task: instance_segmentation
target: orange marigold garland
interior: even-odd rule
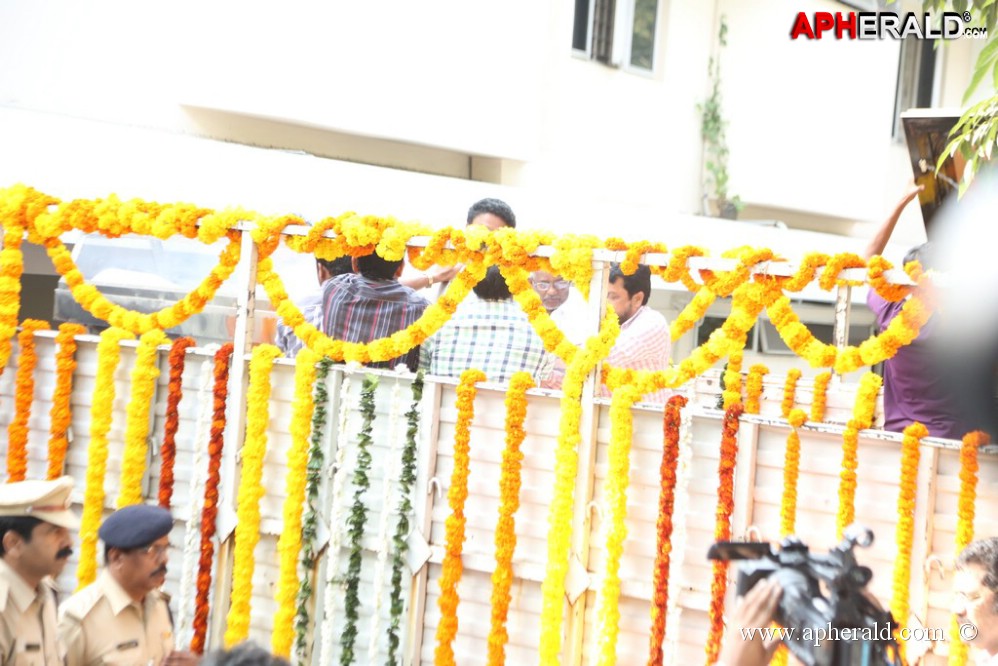
[[[791,430],[788,436],[785,453],[783,482],[784,486],[781,502],[781,537],[785,537],[794,533],[797,502],[797,490],[799,474],[800,448],[800,441],[798,429],[802,426],[806,419],[806,413],[800,409],[793,409],[790,413],[788,419]]]
[[[855,513],[855,496],[858,462],[857,452],[858,448],[858,432],[871,426],[876,405],[877,396],[882,383],[882,377],[868,371],[862,378],[856,395],[853,414],[843,434],[843,455],[840,475],[839,496],[839,504],[837,518],[837,535],[841,540],[844,529],[853,522]]]
[[[960,487],[958,503],[958,517],[955,542],[955,551],[957,555],[974,539],[974,528],[976,492],[979,466],[977,449],[988,444],[990,440],[988,435],[978,430],[964,435],[960,451]],[[968,650],[960,634],[959,625],[954,617],[951,622],[950,630],[949,657],[948,663],[953,666],[962,666],[967,662]]]
[[[161,330],[154,330],[142,334],[136,353],[136,359],[131,375],[131,390],[126,411],[125,446],[123,454],[120,481],[120,487],[117,503],[118,509],[143,501],[142,480],[147,467],[148,439],[150,428],[150,410],[156,387],[156,381],[160,374],[158,364],[158,346],[168,340]]]
[[[784,418],[788,418],[795,403],[796,389],[797,383],[802,374],[801,370],[797,368],[793,368],[788,371],[786,378],[781,405],[781,413]]]
[[[722,408],[727,409],[734,404],[741,402],[742,377],[741,372],[743,357],[743,353],[740,348],[736,351],[733,351],[730,355],[729,360],[723,373],[724,386]]]
[[[666,631],[671,551],[672,551],[673,513],[677,480],[677,465],[679,456],[680,414],[688,399],[680,394],[669,398],[665,408],[663,425],[664,435],[663,453],[660,468],[661,481],[657,522],[656,556],[653,572],[653,590],[651,610],[652,623],[649,642],[648,666],[663,666],[663,643]]]
[[[506,405],[506,447],[502,454],[499,516],[495,533],[495,552],[496,566],[492,574],[491,627],[488,639],[488,664],[498,666],[505,663],[505,645],[509,641],[506,626],[509,604],[511,599],[510,590],[513,577],[512,560],[516,545],[515,514],[520,504],[521,472],[523,454],[520,447],[525,437],[524,423],[527,408],[526,391],[534,386],[534,381],[528,372],[518,372],[511,378],[505,401]]]
[[[232,343],[226,343],[215,353],[214,360],[213,413],[210,433],[208,473],[204,495],[204,506],[201,519],[201,542],[193,627],[195,631],[189,649],[198,655],[204,652],[207,628],[214,548],[213,539],[215,535],[218,507],[221,460],[224,443],[224,433],[226,422],[226,403],[228,392],[228,377],[234,347]]]
[[[920,423],[915,422],[904,429],[901,453],[901,466],[897,506],[898,520],[896,527],[897,554],[894,567],[892,597],[890,608],[892,614],[901,627],[907,626],[910,610],[911,559],[913,542],[914,519],[920,450],[920,440],[929,434],[928,429]],[[904,652],[904,642],[899,641],[902,656]]]
[[[161,467],[158,494],[159,505],[165,508],[170,507],[174,486],[174,468],[176,453],[176,435],[179,425],[178,409],[182,396],[182,378],[185,366],[186,350],[196,344],[192,337],[183,337],[174,341],[169,353],[169,379],[163,442],[161,450]]]
[[[827,389],[832,376],[830,371],[819,373],[814,379],[812,393],[812,402],[810,414],[810,420],[819,423],[824,421],[827,401]]]
[[[746,393],[745,412],[751,414],[758,414],[760,411],[760,404],[763,388],[763,379],[765,375],[769,373],[769,369],[763,364],[755,364],[750,367],[748,376],[746,380]]]
[[[738,433],[743,407],[737,402],[726,408],[723,425],[718,472],[719,480],[717,505],[715,515],[714,541],[728,541],[731,536],[731,518],[734,506],[734,471],[738,447]],[[707,665],[717,663],[724,632],[724,600],[727,588],[727,562],[714,560],[712,564],[711,600],[709,610],[710,630],[705,649]]]
[[[108,454],[108,435],[110,428],[115,397],[115,375],[120,359],[120,340],[134,338],[130,332],[111,327],[102,332],[97,347],[97,367],[90,422],[90,438],[87,454],[86,483],[80,531],[80,561],[77,568],[78,590],[95,581],[96,575],[96,549],[98,538],[98,530],[102,519],[105,499],[104,486]]]
[[[68,449],[69,435],[72,417],[71,404],[72,382],[77,363],[75,357],[77,347],[75,337],[86,333],[86,328],[80,324],[64,323],[59,326],[59,331],[56,337],[58,348],[56,355],[56,380],[52,398],[53,402],[50,412],[50,438],[48,444],[48,467],[46,477],[53,480],[63,475],[66,454]]]
[[[15,386],[15,414],[8,428],[8,440],[7,463],[8,482],[23,481],[26,477],[28,457],[27,450],[30,412],[34,396],[34,371],[37,364],[37,355],[35,345],[35,331],[50,329],[48,323],[40,320],[25,319],[18,337],[19,355]]]
[[[474,413],[474,402],[477,392],[475,384],[486,380],[485,374],[476,368],[462,372],[457,390],[457,422],[455,430],[454,457],[454,466],[448,493],[448,502],[451,512],[445,522],[446,544],[440,581],[441,594],[438,600],[441,616],[436,635],[435,664],[447,666],[455,663],[452,644],[458,629],[457,607],[459,602],[457,587],[463,571],[461,557],[465,536],[465,523],[464,507],[468,492],[468,482],[470,459],[470,428]]]

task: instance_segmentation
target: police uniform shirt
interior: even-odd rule
[[[4,561],[0,558],[0,663],[4,666],[56,666],[64,663],[57,639],[57,625],[54,589],[48,579],[43,580],[38,589],[33,589]]]
[[[59,637],[66,649],[66,666],[93,666],[105,664],[134,665],[159,664],[174,648],[172,623],[165,595],[157,591],[149,592],[142,603],[134,601],[106,570],[101,573],[96,582],[73,595],[59,607]]]

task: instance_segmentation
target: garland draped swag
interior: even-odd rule
[[[808,254],[788,277],[752,273],[758,263],[781,260],[768,249],[741,247],[721,254],[735,265],[731,270],[690,270],[689,258],[707,256],[704,249],[690,246],[668,249],[662,244],[508,229],[492,232],[480,227],[432,230],[420,224],[350,213],[318,221],[303,235],[281,234],[286,227],[306,223],[294,215],[268,217],[240,209],[217,211],[188,204],[168,204],[116,198],[64,202],[22,185],[0,190],[0,219],[4,240],[0,258],[0,374],[9,361],[18,326],[24,238],[44,247],[77,301],[87,311],[113,326],[101,336],[81,542],[80,585],[94,580],[96,529],[104,502],[107,442],[121,339],[140,338],[139,361],[134,370],[120,505],[140,500],[147,415],[157,369],[156,348],[167,341],[163,333],[201,311],[240,264],[243,233],[249,233],[256,250],[257,276],[281,320],[305,343],[298,362],[285,509],[273,649],[280,655],[305,654],[314,561],[316,482],[316,442],[325,419],[325,392],[320,388],[330,360],[365,363],[394,359],[419,345],[442,326],[492,265],[498,266],[513,295],[548,349],[567,365],[554,473],[538,644],[541,664],[558,663],[563,635],[564,596],[580,435],[582,386],[588,374],[610,353],[620,327],[609,309],[597,332],[581,345],[572,344],[552,320],[528,279],[531,271],[544,270],[563,276],[588,297],[596,249],[623,252],[622,271],[632,273],[645,253],[668,254],[668,264],[651,269],[666,281],[682,283],[695,296],[671,325],[673,339],[689,331],[718,297],[731,297],[731,312],[721,327],[671,369],[652,372],[603,367],[603,380],[614,390],[604,537],[608,558],[597,599],[598,663],[614,663],[619,626],[620,562],[624,543],[631,435],[631,407],[642,394],[683,385],[723,359],[728,359],[715,537],[728,537],[733,504],[732,485],[741,407],[741,355],[748,333],[764,310],[791,351],[814,367],[845,374],[883,361],[912,341],[931,314],[931,306],[909,287],[889,284],[883,276],[892,266],[878,256],[867,262],[855,255]],[[273,266],[272,255],[282,243],[293,251],[328,259],[377,253],[390,261],[407,257],[418,269],[459,264],[463,267],[437,302],[408,328],[366,344],[335,341],[305,321]],[[215,266],[195,289],[175,303],[151,314],[130,311],[111,302],[83,277],[60,237],[71,229],[115,238],[128,234],[196,239],[208,245],[227,238]],[[249,417],[239,492],[234,581],[224,642],[229,645],[248,636],[255,546],[259,537],[261,482],[274,347],[261,344],[250,362]],[[910,297],[888,329],[858,345],[839,348],[820,342],[794,312],[790,296],[816,280],[825,291],[846,283],[839,275],[843,269],[865,268],[870,287],[892,302]],[[461,380],[454,477],[447,496],[453,513],[447,520],[436,653],[438,663],[453,663],[468,473],[468,450],[476,384],[486,377],[470,368]],[[504,459],[489,663],[503,662],[519,488],[519,451],[529,378],[516,378],[508,400],[507,449]],[[665,410],[663,461],[649,664],[663,663],[680,414],[686,399],[675,398]],[[216,385],[201,540],[192,649],[204,650],[226,379],[232,346],[216,355]],[[392,573],[391,622],[388,631],[390,662],[398,658],[402,535],[407,527],[421,382],[413,392]],[[355,500],[351,515],[351,559],[347,577],[347,620],[340,663],[352,663],[356,628],[366,469],[362,459],[355,470]],[[855,433],[869,424],[878,383],[867,375],[845,437],[839,524],[851,518],[855,484]],[[797,491],[798,431],[807,415],[793,406],[799,370],[793,370],[784,384],[782,411],[791,424],[781,513],[783,533],[793,527]],[[716,661],[722,636],[726,571],[715,562],[706,653],[708,663]],[[961,542],[972,531],[976,457],[964,452],[965,486],[961,495]],[[18,411],[26,416],[30,407],[31,343],[20,339]],[[909,551],[913,495],[909,482],[899,498],[899,543]],[[170,398],[175,412],[187,341],[178,341],[171,356]],[[765,366],[753,366],[746,383],[747,411],[758,412]],[[23,475],[26,457],[15,418],[7,475]],[[903,561],[895,575],[893,608],[905,612],[909,569]],[[829,371],[817,379],[810,419],[821,422]],[[921,431],[906,433],[905,471],[914,470]],[[173,459],[165,457],[160,503],[170,504]],[[328,655],[333,613],[326,608],[321,654]],[[372,382],[363,400],[368,435],[374,412]],[[66,448],[57,443],[50,453],[50,469],[61,469]],[[904,268],[917,287],[926,279],[916,263]],[[174,456],[175,418],[167,432],[166,450]],[[415,236],[430,236],[425,248],[407,246]],[[549,258],[531,256],[543,244],[554,248]],[[30,338],[39,325],[29,321],[22,325]]]

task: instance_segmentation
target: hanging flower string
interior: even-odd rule
[[[75,356],[77,348],[76,336],[86,334],[86,328],[80,324],[64,323],[59,326],[56,342],[58,349],[56,356],[56,378],[50,413],[50,438],[48,444],[48,466],[46,478],[51,480],[64,475],[65,460],[71,435],[72,411],[71,403],[74,373],[77,365]]]
[[[693,418],[691,409],[681,410],[679,429],[678,461],[676,467],[676,482],[675,499],[672,515],[679,520],[674,520],[669,552],[670,560],[668,590],[678,590],[682,588],[684,578],[682,567],[686,553],[687,540],[686,519],[690,502],[689,484],[692,473],[693,452],[692,445]],[[678,594],[672,594],[667,597],[666,612],[665,657],[664,662],[668,664],[678,664],[679,660],[680,624],[682,612]],[[689,386],[686,397],[689,404],[693,394],[693,387]]]
[[[34,396],[34,373],[37,362],[35,335],[37,331],[49,329],[48,322],[26,318],[18,335],[19,356],[15,382],[15,414],[8,427],[8,441],[7,464],[8,482],[23,481],[26,477],[28,457],[27,447],[29,431],[28,424]]]
[[[474,414],[474,403],[477,392],[476,384],[486,380],[485,374],[476,368],[462,372],[457,390],[457,422],[455,428],[454,454],[454,466],[448,491],[448,504],[451,511],[445,522],[446,545],[440,580],[440,596],[438,600],[441,616],[436,633],[435,665],[449,666],[455,663],[452,643],[456,636],[458,628],[457,608],[459,600],[457,589],[462,573],[461,554],[465,538],[465,522],[464,508],[468,493],[468,481],[470,461],[470,429]]]
[[[185,527],[182,556],[179,595],[175,625],[177,645],[189,645],[193,635],[192,621],[197,588],[197,571],[201,533],[200,520],[204,506],[204,493],[208,472],[204,457],[208,454],[213,404],[211,399],[213,359],[209,356],[202,361],[199,373],[197,399],[198,411],[193,446],[193,455],[188,495],[189,501],[188,516]]]
[[[104,487],[108,454],[108,440],[115,398],[115,376],[120,357],[120,341],[134,338],[132,333],[111,327],[102,332],[97,347],[97,368],[90,419],[90,438],[87,454],[86,481],[80,531],[80,561],[77,567],[78,590],[96,580],[98,530],[103,517],[105,498]]]
[[[150,411],[156,387],[156,381],[160,374],[158,364],[158,347],[168,340],[161,330],[153,330],[142,334],[136,353],[136,359],[131,375],[131,392],[126,412],[125,444],[120,481],[120,489],[117,502],[118,509],[143,501],[142,480],[146,470],[148,451],[148,439],[150,428]]]
[[[907,426],[904,430],[901,451],[901,467],[899,483],[899,493],[897,502],[898,520],[896,527],[896,537],[897,550],[893,574],[892,597],[890,607],[891,613],[901,628],[907,626],[910,610],[911,561],[913,542],[914,519],[921,439],[928,436],[928,428],[917,422]],[[905,648],[905,641],[898,641],[903,656]]]
[[[246,434],[241,454],[241,471],[237,499],[237,510],[231,603],[226,619],[225,646],[230,647],[246,639],[249,631],[253,575],[255,568],[254,550],[260,538],[260,499],[266,494],[262,482],[264,459],[268,440],[267,431],[271,390],[271,374],[274,360],[282,354],[276,346],[262,343],[253,349],[249,369],[249,385],[247,393],[247,411]]]
[[[326,382],[332,361],[326,357],[318,362],[312,402],[314,406],[310,434],[310,444],[307,467],[305,505],[303,512],[300,563],[303,573],[297,595],[297,607],[294,625],[295,631],[294,664],[308,663],[311,622],[311,602],[315,588],[315,579],[317,559],[316,540],[318,536],[319,516],[318,510],[320,485],[325,462],[324,443],[328,398]]]
[[[840,476],[839,494],[839,504],[837,516],[837,535],[841,540],[844,529],[854,522],[855,508],[855,494],[857,482],[858,454],[858,434],[860,430],[869,428],[872,424],[878,393],[882,383],[881,377],[869,371],[861,379],[855,400],[853,415],[843,433],[843,453]]]
[[[829,383],[831,379],[831,372],[822,372],[817,375],[814,380],[812,392],[812,402],[810,414],[810,420],[817,423],[823,422],[825,417],[827,400],[827,391]]]
[[[979,448],[988,444],[990,439],[986,433],[975,431],[964,435],[960,450],[960,469],[959,473],[960,483],[955,541],[955,554],[957,555],[973,541],[975,512],[976,492],[979,479],[978,474],[979,469],[978,452]],[[967,646],[960,633],[960,626],[955,616],[951,619],[949,648],[950,652],[948,663],[952,666],[962,666],[967,663],[968,653]]]
[[[724,417],[718,472],[719,477],[718,496],[715,518],[714,541],[727,541],[731,539],[731,518],[734,506],[734,471],[738,448],[738,431],[743,408],[739,402],[727,407]],[[711,599],[709,609],[710,629],[705,649],[707,665],[715,664],[718,658],[724,631],[724,622],[723,618],[724,600],[727,588],[727,562],[714,560],[712,566]]]
[[[209,457],[207,477],[205,483],[203,507],[200,531],[200,547],[192,638],[190,648],[195,654],[203,654],[206,643],[207,628],[214,548],[213,540],[216,532],[216,522],[218,510],[221,461],[223,451],[229,371],[234,348],[232,343],[226,343],[214,354],[212,401],[212,416],[208,448]]]
[[[373,580],[373,607],[370,612],[370,621],[368,631],[368,640],[367,663],[377,663],[378,646],[381,635],[380,624],[389,551],[391,546],[388,533],[392,513],[389,509],[395,480],[399,474],[399,433],[401,405],[401,382],[396,378],[392,385],[389,407],[389,416],[387,434],[388,447],[381,487],[380,511],[377,534],[377,557]]]
[[[567,574],[572,524],[572,504],[578,464],[578,446],[581,441],[580,435],[582,388],[587,374],[592,371],[599,359],[606,357],[619,334],[619,320],[612,309],[608,308],[598,335],[587,339],[584,353],[577,354],[568,365],[563,386],[564,394],[560,403],[561,413],[558,442],[555,454],[553,495],[548,514],[547,567],[542,585],[542,597],[540,649],[540,663],[554,666],[559,663],[564,607],[565,578]]]
[[[521,446],[526,434],[524,424],[527,408],[526,391],[535,385],[530,373],[518,372],[511,377],[505,401],[506,411],[506,444],[501,461],[499,516],[494,535],[496,564],[492,576],[491,615],[491,626],[488,638],[488,665],[499,666],[506,663],[505,647],[508,641],[507,620],[511,596],[510,591],[513,579],[512,559],[516,545],[515,516],[520,504],[521,474],[523,455]]]
[[[791,429],[788,435],[785,452],[783,482],[783,490],[780,515],[781,519],[780,536],[785,537],[794,533],[795,528],[798,488],[800,453],[800,444],[799,429],[806,420],[806,413],[800,409],[792,409],[788,417],[788,421]]]
[[[302,511],[306,496],[310,428],[314,412],[313,389],[316,378],[316,365],[320,358],[308,349],[303,349],[297,354],[295,366],[295,386],[290,430],[291,446],[287,454],[287,465],[282,529],[277,546],[280,563],[275,598],[277,605],[271,640],[273,654],[286,658],[290,656],[294,635],[294,625],[300,582],[298,576],[298,560],[302,544]]]
[[[653,571],[653,589],[651,609],[652,624],[650,633],[648,666],[663,666],[663,644],[666,628],[669,591],[670,564],[672,549],[673,517],[674,513],[678,466],[681,410],[688,404],[685,396],[678,395],[670,398],[665,406],[663,426],[664,436],[663,452],[660,467],[660,479],[659,507],[656,525],[656,555]]]
[[[362,542],[367,521],[367,493],[370,487],[370,476],[372,461],[371,448],[373,444],[372,434],[375,417],[375,402],[374,398],[378,385],[378,378],[374,375],[366,375],[362,386],[360,407],[362,422],[357,448],[357,461],[353,477],[354,494],[350,512],[347,519],[349,542],[349,557],[345,580],[344,611],[346,622],[341,635],[341,644],[340,665],[346,666],[355,662],[354,647],[358,632],[357,626],[360,603],[359,590],[362,565]]]
[[[723,373],[724,385],[724,390],[722,394],[723,401],[722,405],[725,410],[735,403],[741,403],[742,398],[741,393],[742,385],[741,366],[742,368],[743,355],[741,349],[732,352],[727,365]]]
[[[750,368],[746,383],[746,393],[745,412],[751,414],[759,414],[760,410],[760,404],[763,388],[763,377],[769,373],[768,368],[762,364],[754,364]]]
[[[789,418],[790,413],[795,404],[796,390],[797,383],[802,374],[801,370],[797,368],[791,368],[788,372],[786,377],[781,405],[781,413],[784,418]]]
[[[420,415],[419,409],[423,393],[423,376],[420,371],[412,382],[412,405],[405,415],[407,420],[406,441],[401,458],[401,469],[399,477],[399,489],[398,520],[393,538],[394,550],[391,575],[391,597],[390,620],[388,631],[388,663],[393,665],[398,663],[398,652],[400,645],[399,633],[404,606],[404,599],[402,593],[402,579],[405,556],[408,550],[408,537],[410,525],[410,516],[413,510],[412,491],[416,478],[417,435],[419,431]]]
[[[179,425],[179,405],[182,398],[182,380],[187,349],[195,345],[194,338],[183,337],[175,340],[171,347],[168,358],[169,372],[168,391],[163,441],[160,454],[161,460],[158,500],[160,506],[170,508],[174,485],[174,467],[176,455],[176,435]]]

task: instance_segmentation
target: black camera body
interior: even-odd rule
[[[768,543],[750,542],[719,542],[710,547],[707,558],[718,560],[740,560],[736,588],[738,596],[742,596],[761,580],[772,577],[779,582],[782,592],[775,619],[781,626],[793,630],[791,635],[784,633],[783,643],[800,662],[808,666],[838,666],[848,664],[892,665],[901,663],[893,633],[894,625],[890,613],[881,609],[862,591],[873,575],[870,569],[857,563],[853,551],[856,546],[867,547],[873,543],[873,532],[866,528],[851,525],[846,531],[842,542],[825,554],[813,554],[797,537],[787,537],[777,552]]]

